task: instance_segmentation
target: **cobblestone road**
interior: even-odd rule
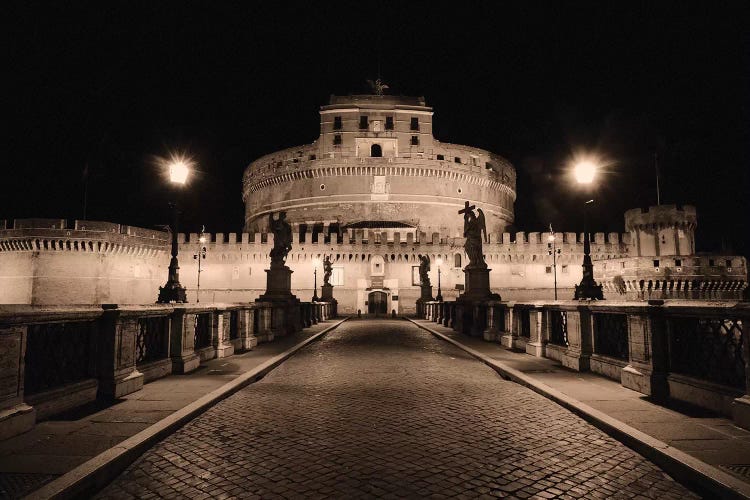
[[[150,450],[98,495],[102,498],[188,497],[193,498],[406,497],[631,498],[684,498],[694,496],[650,462],[579,418],[532,391],[502,379],[483,364],[403,320],[350,321],[300,352],[259,382],[231,396]]]

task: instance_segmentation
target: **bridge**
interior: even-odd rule
[[[658,496],[669,499],[708,496],[742,497],[750,494],[748,433],[723,408],[685,402],[687,385],[743,401],[746,395],[747,333],[747,308],[741,304],[594,304],[492,303],[480,313],[484,319],[480,337],[455,327],[450,304],[429,302],[423,318],[377,317],[336,318],[328,303],[301,304],[296,328],[283,329],[271,304],[204,305],[6,310],[0,316],[0,333],[7,347],[14,334],[25,350],[15,383],[21,393],[5,406],[4,441],[0,442],[0,487],[5,496],[129,498],[162,497],[274,498],[279,497],[418,497],[435,496],[553,498]],[[704,370],[679,361],[677,326],[693,325],[687,335],[707,348],[697,358]],[[622,371],[646,371],[644,352],[652,366],[653,393],[648,397],[628,386]],[[31,429],[11,437],[8,415],[26,407],[35,420]],[[661,394],[657,373],[662,375],[672,393]],[[654,351],[664,331],[667,353]],[[2,358],[7,368],[11,350],[5,349]],[[698,325],[720,325],[714,331]]]

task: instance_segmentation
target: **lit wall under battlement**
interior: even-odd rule
[[[51,304],[107,303],[153,303],[166,279],[169,256],[168,233],[106,223],[76,222],[71,229],[17,220],[14,229],[0,229],[0,303]],[[389,289],[389,308],[400,313],[411,313],[419,295],[418,278],[419,255],[430,255],[433,293],[437,294],[438,274],[437,258],[441,257],[441,291],[446,300],[455,298],[464,282],[463,267],[468,263],[461,238],[396,230],[378,231],[364,229],[338,234],[295,233],[287,264],[293,270],[292,291],[305,301],[313,296],[314,261],[330,255],[334,268],[334,292],[344,313],[364,308],[368,288],[384,287]],[[595,233],[592,238],[595,278],[605,285],[605,299],[620,296],[617,275],[625,282],[625,293],[641,298],[654,297],[666,289],[666,296],[682,296],[670,290],[698,290],[700,294],[682,294],[686,298],[712,297],[721,298],[740,297],[747,271],[745,258],[735,256],[649,257],[635,258],[629,234]],[[583,236],[576,233],[555,233],[555,246],[561,250],[554,263],[548,247],[548,233],[543,232],[491,234],[491,242],[485,245],[484,252],[491,271],[491,286],[507,301],[552,298],[556,270],[559,297],[567,298],[581,278]],[[273,233],[210,233],[202,246],[196,233],[178,235],[181,284],[187,287],[190,302],[196,301],[198,269],[195,254],[205,245],[206,257],[202,262],[200,301],[242,302],[255,300],[265,290],[266,271],[270,265],[269,253],[273,245]],[[322,284],[322,269],[319,264],[317,286]],[[721,294],[702,293],[716,289]],[[659,270],[652,266],[659,259]]]

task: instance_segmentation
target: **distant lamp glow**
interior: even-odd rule
[[[549,234],[551,235],[548,235],[548,240],[550,243],[555,241],[555,236],[553,234]]]
[[[597,169],[597,165],[590,161],[581,161],[576,163],[574,167],[574,174],[578,183],[584,184],[588,184],[592,182],[595,176]]]
[[[170,181],[174,183],[183,185],[186,183],[190,170],[188,165],[186,161],[182,160],[177,160],[170,163],[169,166]]]
[[[437,266],[441,266],[443,263],[443,262],[442,258],[437,258],[436,261]]]
[[[205,243],[206,241],[206,240],[205,236],[200,236],[199,241],[201,243]]]

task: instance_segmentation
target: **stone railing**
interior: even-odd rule
[[[528,354],[557,360],[565,367],[578,371],[591,371],[619,381],[624,386],[650,396],[657,400],[669,398],[690,403],[734,418],[737,425],[750,429],[750,303],[718,302],[706,303],[679,301],[619,302],[581,302],[569,301],[522,303],[488,301],[480,304],[464,305],[459,302],[425,302],[424,318],[473,336],[480,336],[490,341],[500,341],[504,347],[525,350]]]
[[[118,306],[113,304],[94,307],[41,308],[28,306],[3,306],[0,310],[0,439],[26,431],[38,420],[97,399],[113,399],[141,390],[143,384],[167,375],[188,373],[198,368],[202,362],[251,349],[261,342],[292,333],[335,316],[335,306],[327,302],[283,304],[259,302],[242,304],[200,304],[141,306]]]

